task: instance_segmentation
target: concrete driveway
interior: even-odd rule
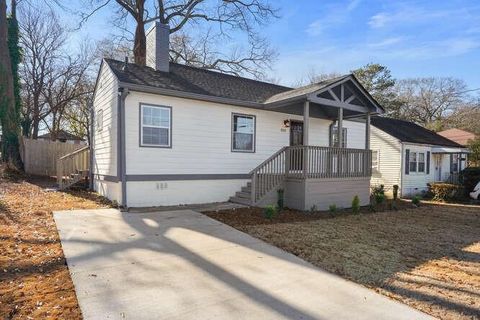
[[[391,300],[361,286],[321,270],[290,254],[199,213],[189,210],[148,213],[123,213],[113,209],[54,212],[63,248],[76,290],[78,300],[85,319],[337,319],[430,319],[426,315],[407,306]]]

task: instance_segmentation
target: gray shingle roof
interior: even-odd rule
[[[461,148],[461,145],[438,134],[432,131],[418,125],[412,122],[390,118],[384,117],[373,117],[371,120],[371,124],[381,130],[403,142],[407,142],[423,144]]]
[[[110,67],[120,82],[185,92],[251,102],[261,103],[265,102],[268,98],[280,93],[292,90],[293,88],[277,85],[260,81],[234,76],[175,63],[170,63],[170,72],[165,72],[157,71],[149,67],[141,66],[132,63],[128,63],[127,67],[124,71],[124,62],[111,59],[105,59],[105,61]]]
[[[70,133],[60,129],[56,136],[57,139],[60,140],[75,140],[82,141],[85,140],[81,137],[76,136]],[[40,135],[39,138],[47,139],[51,139],[51,133],[45,133],[47,134]]]

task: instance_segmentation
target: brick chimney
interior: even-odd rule
[[[168,25],[162,24],[158,22],[154,22],[152,26],[148,30],[146,33],[146,65],[156,70],[165,72],[169,72],[169,38],[170,30]]]

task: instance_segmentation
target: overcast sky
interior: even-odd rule
[[[279,7],[281,17],[262,30],[262,34],[268,38],[280,54],[270,75],[284,84],[290,85],[312,70],[323,73],[337,72],[344,73],[370,62],[377,62],[388,66],[396,78],[435,76],[451,76],[464,79],[471,89],[480,88],[480,0],[444,0],[396,1],[370,0],[280,0],[271,2]],[[71,37],[72,44],[82,38],[100,39],[107,36],[111,31],[109,10],[103,10],[96,15],[75,35]],[[65,14],[64,19],[71,24],[72,18]]]

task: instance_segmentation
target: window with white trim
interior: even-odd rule
[[[418,153],[418,172],[420,173],[424,173],[425,171],[425,153]]]
[[[332,130],[332,139],[333,147],[337,147],[346,148],[347,146],[347,128],[343,128],[342,133],[343,131],[342,140],[342,144],[343,145],[339,146],[338,139],[338,127],[333,127]]]
[[[98,132],[102,131],[103,127],[103,109],[101,109],[97,111],[96,120],[96,128]]]
[[[409,171],[412,172],[417,172],[417,153],[415,152],[410,152],[409,159]]]
[[[425,173],[426,167],[426,157],[424,152],[410,152],[409,157],[409,172],[412,173]]]
[[[232,151],[237,152],[255,152],[255,116],[249,115],[237,114],[233,114],[232,125]]]
[[[171,108],[167,107],[145,104],[141,104],[141,124],[140,128],[141,142],[141,146],[166,147],[171,147]]]
[[[372,171],[375,172],[379,172],[379,150],[373,150],[372,153]]]

